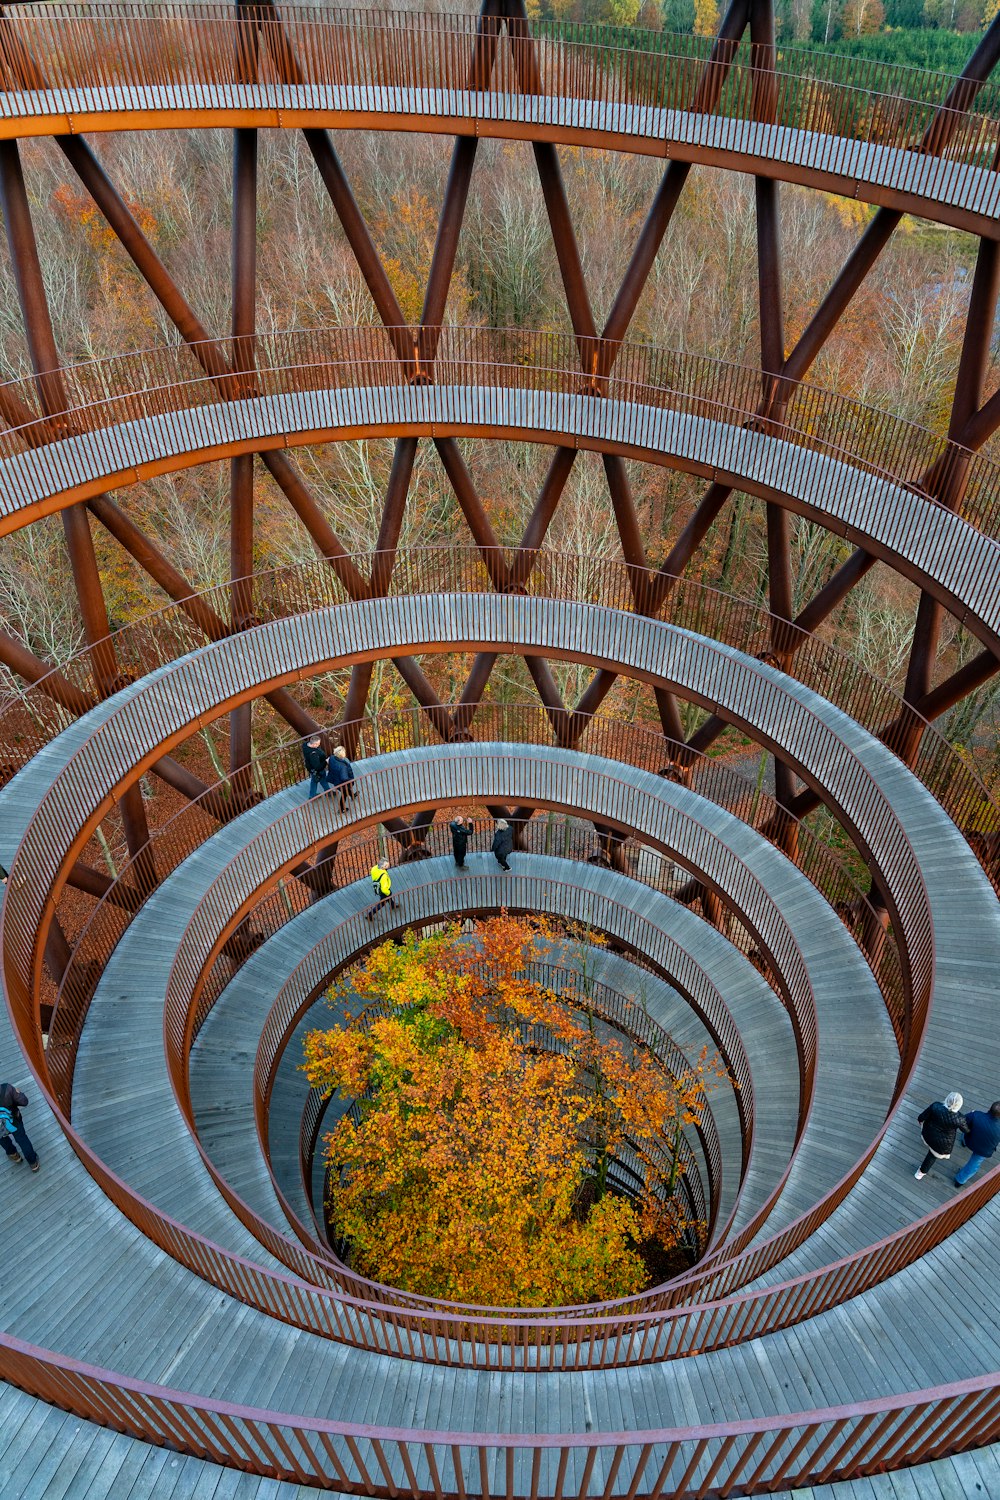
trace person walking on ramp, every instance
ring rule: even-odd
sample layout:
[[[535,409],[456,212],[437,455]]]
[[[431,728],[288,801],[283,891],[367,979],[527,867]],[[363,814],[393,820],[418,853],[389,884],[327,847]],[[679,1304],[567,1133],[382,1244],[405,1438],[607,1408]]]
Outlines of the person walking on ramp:
[[[466,869],[465,862],[469,838],[472,831],[471,824],[463,815],[459,814],[449,825],[452,837],[452,844],[455,863],[458,869]]]
[[[961,1113],[963,1102],[962,1094],[953,1091],[943,1101],[937,1101],[928,1106],[917,1118],[921,1128],[921,1136],[928,1150],[920,1166],[913,1175],[920,1181],[930,1170],[935,1160],[947,1161],[952,1153],[958,1131],[967,1129],[966,1117]]]
[[[20,1112],[28,1103],[27,1097],[10,1083],[0,1083],[0,1144],[12,1164],[18,1164],[27,1159],[32,1172],[38,1172],[40,1164],[35,1150],[26,1132]]]
[[[396,909],[397,903],[392,896],[391,878],[387,869],[375,863],[370,872],[376,903],[366,914],[369,921],[374,920],[375,913],[387,902],[391,908]]]
[[[330,784],[327,778],[327,757],[321,746],[320,735],[313,735],[304,742],[302,750],[306,770],[310,777],[309,799],[317,796],[320,785],[324,791],[328,790]]]
[[[988,1111],[973,1111],[968,1114],[963,1142],[971,1154],[967,1162],[954,1177],[957,1186],[965,1186],[985,1161],[994,1155],[1000,1142],[1000,1101],[995,1101]]]
[[[513,833],[507,821],[499,818],[496,822],[496,829],[491,848],[502,870],[509,873],[510,869],[508,860],[513,850]]]
[[[352,799],[356,796],[353,765],[347,757],[345,746],[337,745],[329,760],[328,772],[329,784],[337,789],[339,797],[339,812],[344,813],[348,796]]]

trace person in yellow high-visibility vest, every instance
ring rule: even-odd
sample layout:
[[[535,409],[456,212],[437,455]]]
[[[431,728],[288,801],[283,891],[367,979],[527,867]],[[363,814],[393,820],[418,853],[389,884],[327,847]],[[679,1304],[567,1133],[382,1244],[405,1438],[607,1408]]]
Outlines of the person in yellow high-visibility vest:
[[[375,913],[386,902],[394,908],[398,905],[392,897],[391,879],[387,869],[376,864],[371,867],[370,873],[373,887],[376,898],[376,904],[366,914],[369,921],[374,920]]]

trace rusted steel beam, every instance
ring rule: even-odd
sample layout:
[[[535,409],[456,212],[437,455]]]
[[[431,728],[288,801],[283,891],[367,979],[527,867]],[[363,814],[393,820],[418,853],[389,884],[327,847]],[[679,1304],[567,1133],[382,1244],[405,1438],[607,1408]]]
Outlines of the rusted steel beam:
[[[785,363],[779,187],[774,180],[757,177],[755,181],[756,230],[762,388],[762,407],[769,412],[772,391]],[[768,587],[771,622],[771,649],[780,665],[787,662],[791,635],[787,628],[792,612],[792,589],[790,543],[790,517],[785,509],[771,502],[765,506],[768,567]],[[753,66],[752,107],[755,118],[771,123],[776,118],[774,81],[775,49],[774,12],[769,0],[751,0],[750,27]],[[778,845],[794,859],[798,825],[786,813],[794,794],[794,776],[787,764],[775,755],[772,760],[777,806],[774,833]]]
[[[380,318],[388,331],[389,339],[399,358],[412,367],[413,351],[403,330],[406,321],[342,167],[338,156],[324,130],[305,129],[303,135],[376,307]]]
[[[219,347],[181,293],[87,142],[78,136],[61,136],[55,141],[117,238],[185,342],[197,346],[192,352],[209,375],[221,378],[230,373]]]
[[[956,439],[979,409],[990,356],[1000,281],[1000,247],[995,240],[980,241],[949,423],[949,438]],[[937,655],[944,612],[942,605],[925,592],[919,600],[903,696],[907,704],[916,704],[929,694]],[[960,469],[944,467],[934,493],[937,501],[951,511],[957,509],[963,497],[967,464]],[[902,735],[896,748],[903,758],[912,765],[919,748],[924,726],[918,718],[906,718],[897,726]]]
[[[604,454],[602,458],[614,515],[622,548],[623,557],[629,572],[629,584],[636,610],[643,613],[647,606],[648,562],[625,460],[618,455]]]
[[[221,823],[229,821],[237,809],[171,756],[163,756],[150,768],[167,785],[192,802],[197,801],[207,813]]]
[[[421,342],[421,353],[426,360],[433,362],[446,306],[478,143],[478,136],[457,138],[454,146],[423,305],[421,323],[426,330]],[[483,0],[468,75],[469,90],[480,92],[488,88],[495,62],[501,27],[502,0]]]
[[[292,509],[305,528],[321,556],[336,574],[352,599],[363,599],[370,595],[370,583],[360,574],[347,551],[343,546],[313,495],[285,454],[278,452],[265,452],[260,454],[260,458],[283,492]]]
[[[256,328],[256,243],[258,144],[255,129],[235,129],[233,136],[231,254],[232,308],[232,366],[240,373],[251,371],[255,362],[254,339]],[[252,584],[248,581],[254,570],[254,458],[250,453],[230,459],[230,621],[235,630],[243,630],[252,620]],[[230,769],[243,796],[250,793],[248,768],[252,757],[252,704],[245,704],[230,713]],[[239,69],[241,76],[256,77],[258,29],[252,25],[240,28]],[[243,0],[237,1],[237,18],[252,19]]]
[[[927,129],[921,142],[921,149],[928,154],[940,154],[950,142],[959,124],[961,115],[968,112],[976,97],[1000,60],[1000,16],[995,17],[949,92],[931,124]]]
[[[340,723],[343,742],[349,759],[353,759],[357,752],[373,670],[373,663],[366,662],[355,665],[352,669]]]
[[[221,383],[224,394],[232,370],[221,354],[220,347],[187,302],[87,143],[79,137],[58,137],[60,148],[148,286],[207,375]],[[357,589],[356,597],[364,597],[368,589],[349,562],[347,554],[287,455],[280,452],[263,452],[260,458],[346,587]]]
[[[690,163],[671,162],[666,169],[639,236],[622,283],[602,332],[602,339],[613,344],[624,339],[690,170]],[[735,47],[745,31],[749,17],[749,0],[731,0],[712,50],[710,59],[692,101],[692,109],[709,114],[718,101]],[[608,361],[610,352],[604,352],[603,359]]]
[[[474,540],[482,555],[485,566],[495,589],[500,593],[508,587],[509,574],[502,546],[487,515],[467,465],[454,438],[435,438],[434,444]]]
[[[0,630],[0,661],[12,672],[32,685],[41,683],[41,692],[77,716],[84,714],[95,705],[95,700],[50,665],[35,655],[19,640],[4,630]]]
[[[231,634],[231,628],[196,592],[193,585],[167,559],[144,532],[132,522],[108,496],[102,494],[87,502],[89,509],[107,530],[144,570],[183,610],[198,628],[211,640],[222,640]],[[273,708],[296,728],[304,711],[283,688],[266,695]],[[309,727],[316,723],[308,718]]]
[[[919,700],[914,706],[917,712],[929,720],[933,720],[951,709],[971,693],[982,686],[1000,670],[1000,660],[988,649],[978,654]]]
[[[78,861],[72,866],[67,880],[71,886],[99,900],[108,897],[112,904],[133,912],[139,909],[144,899],[143,892],[130,888],[108,875]]]

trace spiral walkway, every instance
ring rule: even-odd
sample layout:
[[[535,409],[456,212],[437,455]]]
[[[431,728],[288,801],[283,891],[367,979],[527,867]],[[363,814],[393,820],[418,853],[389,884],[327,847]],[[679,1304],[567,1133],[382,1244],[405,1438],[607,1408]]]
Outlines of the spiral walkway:
[[[1000,17],[955,79],[845,62],[778,46],[767,0],[732,0],[712,40],[531,23],[521,0],[485,0],[479,17],[363,12],[262,3],[68,4],[4,6],[0,22],[0,198],[31,375],[0,385],[0,538],[61,516],[87,646],[57,669],[1,630],[0,662],[19,684],[0,712],[0,859],[9,872],[1,916],[0,1074],[25,1089],[41,1175],[8,1166],[0,1401],[0,1498],[289,1497],[319,1490],[391,1500],[689,1500],[766,1493],[826,1500],[942,1500],[1000,1493],[1000,1304],[994,1283],[1000,1168],[988,1166],[960,1193],[943,1166],[917,1184],[917,1111],[956,1085],[980,1109],[1000,1093],[995,987],[1000,965],[1000,808],[972,765],[930,722],[989,681],[1000,665],[1000,469],[989,453],[1000,405],[985,385],[1000,282]],[[502,909],[542,912],[585,931],[609,1026],[683,1052],[718,1047],[731,1077],[714,1091],[684,1189],[707,1223],[690,1270],[631,1299],[553,1311],[459,1307],[365,1281],[331,1253],[316,1215],[318,1103],[296,1065],[329,983],[376,942],[410,928]],[[804,378],[906,212],[978,237],[966,328],[948,423],[932,433]],[[761,338],[759,370],[628,342],[628,330],[689,174],[703,164],[754,176]],[[50,136],[182,342],[74,366],[60,356],[48,308],[20,141]],[[233,321],[227,338],[202,323],[83,133],[233,129]],[[480,138],[526,143],[539,178],[573,334],[454,326],[447,299]],[[371,299],[375,324],[262,334],[255,321],[258,132],[300,130]],[[408,326],[328,130],[446,133],[455,139],[420,323]],[[560,167],[560,146],[662,157],[663,174],[603,327],[595,319]],[[220,458],[230,461],[231,576],[200,593],[129,513],[132,486]],[[850,194],[875,210],[848,260],[792,348],[782,334],[779,184]],[[920,593],[904,687],[898,694],[815,635],[877,560]],[[297,448],[380,436],[396,441],[391,477],[370,552],[351,556],[297,466]],[[766,507],[767,606],[714,593],[682,575],[735,490]],[[505,545],[463,453],[492,440],[550,445],[550,467],[519,544]],[[601,453],[621,559],[559,556],[546,541],[578,450]],[[418,443],[433,443],[474,547],[398,548]],[[709,482],[669,550],[640,523],[625,460],[683,470]],[[254,464],[288,501],[321,560],[255,576]],[[104,527],[171,604],[112,633],[90,526]],[[297,742],[317,730],[352,747],[359,795],[342,814],[330,795],[307,801]],[[788,525],[797,514],[851,543],[816,595],[793,610]],[[475,843],[464,874],[448,858],[447,818],[457,805],[516,827],[510,875]],[[536,710],[487,699],[491,670],[501,656],[523,658],[540,700]],[[371,667],[390,663],[417,708],[370,710]],[[192,771],[194,738],[228,729],[227,763],[208,784]],[[648,716],[634,725],[599,710],[619,677],[634,685]],[[375,855],[391,862],[398,907],[367,920]],[[939,643],[949,613],[977,643],[959,663]],[[441,656],[469,672],[446,703],[433,687]],[[575,704],[560,693],[562,662],[595,672]],[[332,719],[313,718],[321,681],[347,682]]]

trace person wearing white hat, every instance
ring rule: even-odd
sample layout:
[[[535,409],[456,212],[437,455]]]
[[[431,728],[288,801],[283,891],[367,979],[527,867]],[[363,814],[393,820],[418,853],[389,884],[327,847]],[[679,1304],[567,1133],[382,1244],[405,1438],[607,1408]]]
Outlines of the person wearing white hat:
[[[966,1117],[962,1114],[963,1096],[957,1092],[952,1092],[943,1101],[935,1101],[918,1116],[922,1138],[928,1150],[920,1166],[913,1175],[918,1180],[922,1179],[931,1168],[935,1160],[948,1160],[952,1152],[958,1131],[966,1131]]]

